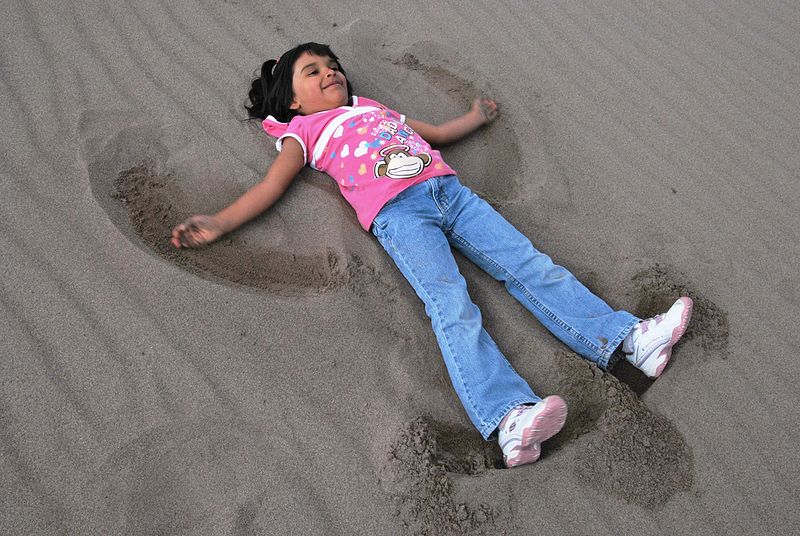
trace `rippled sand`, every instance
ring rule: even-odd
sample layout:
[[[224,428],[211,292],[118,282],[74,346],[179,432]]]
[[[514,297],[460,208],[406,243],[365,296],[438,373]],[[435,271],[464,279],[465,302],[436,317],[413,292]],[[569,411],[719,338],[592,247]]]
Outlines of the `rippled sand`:
[[[5,2],[1,30],[0,295],[0,474],[6,490],[0,500],[0,534],[789,534],[800,525],[796,505],[800,468],[794,329],[800,303],[798,216],[800,209],[800,9],[791,2],[506,2],[462,3],[240,2]],[[545,445],[540,462],[505,471],[496,443],[484,442],[472,428],[453,391],[422,304],[372,236],[365,233],[329,178],[306,168],[278,206],[208,249],[175,252],[167,243],[170,228],[189,214],[216,211],[258,181],[276,156],[273,143],[241,108],[255,67],[309,39],[330,44],[341,59],[356,90],[417,119],[439,123],[464,112],[478,95],[491,95],[502,107],[497,121],[442,152],[461,177],[544,250],[614,306],[644,316],[662,311],[682,292],[696,299],[694,322],[663,377],[653,384],[624,364],[608,375],[566,350],[488,276],[458,256],[471,292],[500,348],[539,394],[561,393],[571,408],[565,429]]]

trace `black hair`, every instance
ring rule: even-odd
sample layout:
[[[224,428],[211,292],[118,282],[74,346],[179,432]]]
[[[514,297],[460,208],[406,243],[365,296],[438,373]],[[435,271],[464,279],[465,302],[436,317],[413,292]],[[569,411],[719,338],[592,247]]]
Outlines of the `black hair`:
[[[347,77],[337,57],[327,45],[309,42],[297,46],[281,55],[278,60],[270,59],[262,64],[259,77],[253,80],[248,94],[252,106],[244,105],[250,118],[262,120],[271,115],[281,122],[287,122],[300,113],[289,108],[294,96],[292,85],[293,70],[295,62],[303,53],[307,52],[320,56],[329,57],[338,64],[340,72]],[[352,87],[348,78],[347,82],[348,100],[349,104],[353,94]]]

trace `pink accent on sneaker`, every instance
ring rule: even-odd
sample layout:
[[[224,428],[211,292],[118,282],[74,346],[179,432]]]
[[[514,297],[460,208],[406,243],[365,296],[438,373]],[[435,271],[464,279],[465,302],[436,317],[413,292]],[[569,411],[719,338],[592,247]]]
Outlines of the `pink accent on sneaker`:
[[[628,360],[653,380],[660,376],[671,357],[673,347],[686,331],[693,310],[693,301],[687,297],[681,297],[673,305],[667,313],[658,315],[639,324],[636,329],[641,329],[636,339],[634,352],[628,356]],[[679,309],[680,316],[676,317]]]
[[[684,302],[684,308],[681,314],[681,323],[673,329],[669,345],[662,350],[659,355],[659,359],[663,359],[656,369],[655,376],[656,377],[660,376],[671,357],[672,348],[684,334],[687,328],[693,309],[693,301],[688,297],[682,297],[678,300]]]
[[[505,465],[509,468],[538,461],[541,453],[541,443],[555,435],[562,429],[566,420],[567,408],[565,401],[557,395],[547,397],[535,405],[513,410],[502,422],[499,440],[504,453]],[[519,419],[509,425],[509,431],[505,430],[504,425],[508,418]],[[512,434],[518,423],[523,425]]]

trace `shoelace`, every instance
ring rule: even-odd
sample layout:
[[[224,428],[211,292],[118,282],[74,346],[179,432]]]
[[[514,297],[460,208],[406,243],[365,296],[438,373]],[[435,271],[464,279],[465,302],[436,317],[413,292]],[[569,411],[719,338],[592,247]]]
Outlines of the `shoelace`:
[[[639,335],[645,333],[652,327],[654,327],[658,324],[665,318],[665,314],[661,313],[663,314],[658,314],[644,322],[642,322],[637,326],[639,329]],[[638,336],[634,336],[634,339],[638,339]]]
[[[514,411],[505,421],[503,425],[504,430],[508,431],[524,412],[526,408],[522,407],[514,410]]]

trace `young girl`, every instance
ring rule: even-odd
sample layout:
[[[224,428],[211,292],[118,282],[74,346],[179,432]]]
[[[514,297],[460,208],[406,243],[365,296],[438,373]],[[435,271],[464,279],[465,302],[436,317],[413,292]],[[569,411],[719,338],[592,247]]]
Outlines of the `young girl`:
[[[326,44],[306,43],[264,63],[250,91],[249,116],[261,119],[265,132],[277,138],[278,155],[262,181],[216,215],[194,215],[173,229],[171,243],[176,247],[196,247],[213,241],[258,215],[275,203],[306,164],[331,176],[357,214],[360,224],[377,238],[424,303],[454,387],[471,421],[486,440],[496,433],[508,468],[538,460],[541,443],[556,434],[564,424],[567,413],[565,401],[557,395],[539,398],[509,364],[483,326],[480,312],[471,300],[453,256],[451,245],[495,278],[545,326],[575,352],[607,371],[618,346],[629,361],[651,378],[658,378],[671,355],[672,347],[685,332],[692,311],[692,299],[682,296],[665,314],[643,321],[624,311],[614,311],[564,268],[556,265],[482,199],[461,184],[455,172],[432,147],[456,141],[497,117],[497,105],[491,99],[477,99],[468,113],[438,126],[411,119],[373,100],[355,96],[338,59]]]

